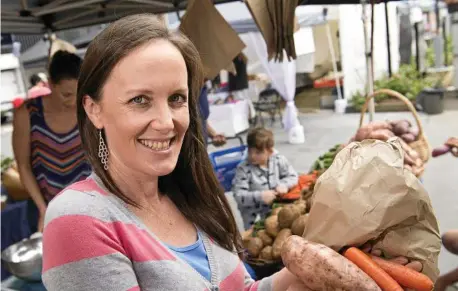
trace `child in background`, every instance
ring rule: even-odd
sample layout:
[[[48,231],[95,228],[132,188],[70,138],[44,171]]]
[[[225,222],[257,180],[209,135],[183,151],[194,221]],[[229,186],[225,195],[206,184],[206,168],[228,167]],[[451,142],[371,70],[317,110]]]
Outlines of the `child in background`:
[[[286,158],[275,151],[273,133],[269,130],[262,128],[257,128],[250,131],[247,136],[248,154],[248,159],[240,164],[237,168],[232,190],[243,218],[245,230],[249,228],[253,225],[258,213],[263,219],[270,210],[270,206],[278,195],[285,194],[298,183],[298,175]]]

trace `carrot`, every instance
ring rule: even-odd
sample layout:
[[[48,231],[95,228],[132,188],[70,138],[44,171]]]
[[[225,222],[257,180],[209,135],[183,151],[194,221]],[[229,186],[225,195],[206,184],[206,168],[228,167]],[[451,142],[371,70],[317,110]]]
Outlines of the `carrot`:
[[[399,283],[403,286],[407,288],[412,289],[419,291],[431,291],[433,288],[433,284],[432,280],[425,275],[409,268],[405,266],[388,261],[378,257],[372,256],[372,260]]]
[[[356,265],[363,271],[372,278],[383,291],[403,291],[403,288],[387,273],[372,260],[369,256],[359,249],[354,247],[351,247],[345,251],[344,254],[345,257]]]

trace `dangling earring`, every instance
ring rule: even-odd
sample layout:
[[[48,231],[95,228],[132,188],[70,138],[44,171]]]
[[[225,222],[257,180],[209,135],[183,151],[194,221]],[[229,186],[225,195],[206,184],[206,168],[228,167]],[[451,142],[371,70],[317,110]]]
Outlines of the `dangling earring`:
[[[109,153],[105,142],[102,135],[102,130],[99,130],[99,144],[98,157],[100,158],[101,162],[103,165],[104,170],[108,170],[108,157]]]

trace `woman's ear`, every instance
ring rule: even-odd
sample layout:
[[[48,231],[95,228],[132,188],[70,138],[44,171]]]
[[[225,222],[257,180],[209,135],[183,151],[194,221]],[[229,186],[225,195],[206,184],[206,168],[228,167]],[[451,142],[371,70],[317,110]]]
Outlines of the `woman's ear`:
[[[103,124],[101,116],[101,105],[94,101],[89,95],[85,95],[83,98],[83,106],[86,113],[88,117],[97,129],[101,129],[104,127]]]

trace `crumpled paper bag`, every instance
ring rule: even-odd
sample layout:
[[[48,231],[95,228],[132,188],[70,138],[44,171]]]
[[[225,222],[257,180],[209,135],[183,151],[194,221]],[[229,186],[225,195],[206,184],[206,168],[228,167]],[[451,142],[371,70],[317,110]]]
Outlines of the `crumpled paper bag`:
[[[353,142],[339,152],[332,165],[318,180],[314,189],[313,204],[306,225],[303,237],[309,240],[326,245],[338,251],[345,246],[360,246],[368,241],[375,243],[374,247],[382,250],[387,257],[403,256],[423,262],[423,273],[430,277],[434,282],[437,278],[439,273],[437,263],[441,245],[441,240],[437,221],[428,194],[418,179],[409,171],[403,168],[404,153],[398,139],[394,138],[384,142],[376,140],[366,140],[362,142]]]

